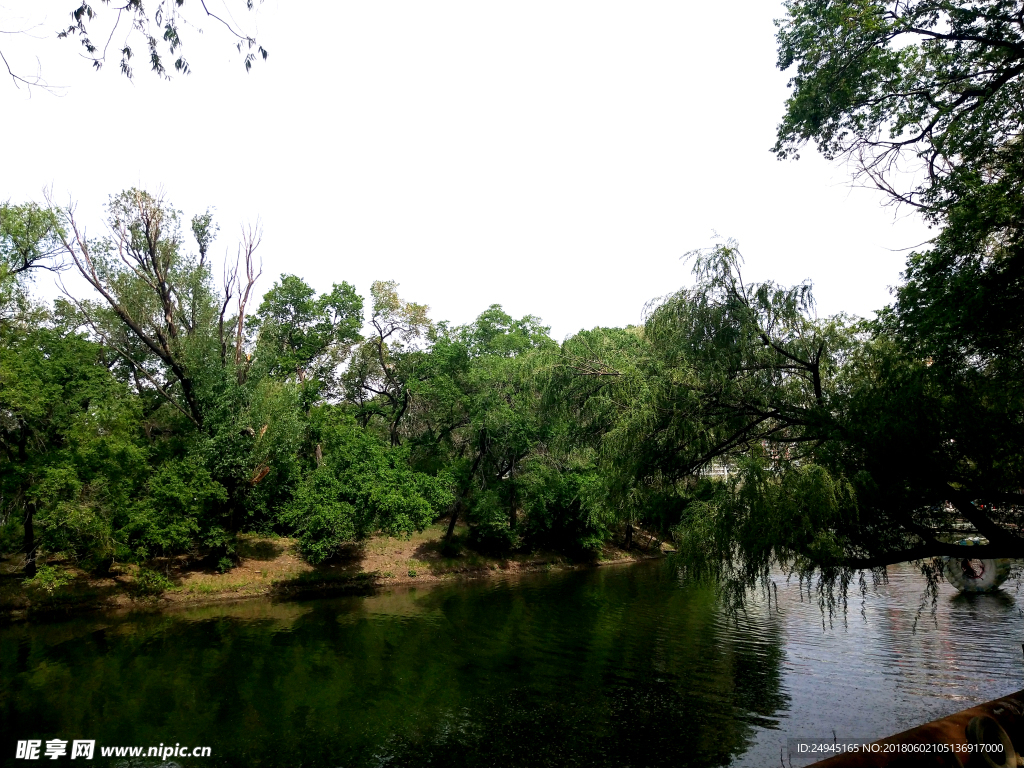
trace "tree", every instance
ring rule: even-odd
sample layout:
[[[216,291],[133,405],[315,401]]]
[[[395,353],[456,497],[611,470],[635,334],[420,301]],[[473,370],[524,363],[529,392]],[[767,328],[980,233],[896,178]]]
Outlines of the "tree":
[[[933,216],[941,216],[967,196],[979,195],[978,184],[1020,183],[1003,175],[1007,154],[1014,154],[1021,126],[1024,61],[1024,17],[1019,1],[991,0],[979,3],[944,0],[789,0],[787,17],[778,23],[779,68],[797,68],[789,84],[792,89],[774,151],[781,157],[796,156],[802,143],[813,139],[826,157],[848,156],[857,161],[860,172],[897,200],[921,208]],[[901,190],[896,173],[910,157],[919,162],[922,174]]]
[[[824,156],[853,158],[860,177],[884,190],[892,201],[917,208],[939,231],[927,250],[911,254],[895,303],[864,331],[868,336],[845,365],[844,440],[834,443],[833,459],[868,472],[881,496],[875,523],[891,533],[865,549],[878,555],[859,559],[865,565],[948,553],[948,529],[953,523],[969,525],[989,539],[988,555],[1017,557],[1022,549],[1018,516],[1024,505],[1021,420],[1024,409],[1024,324],[1017,308],[1024,303],[1024,149],[1019,138],[1024,127],[1024,5],[998,0],[977,3],[918,0],[911,2],[793,1],[778,28],[779,67],[796,69],[774,152],[780,157],[795,157],[804,142],[814,139]]]
[[[406,535],[422,530],[449,506],[452,500],[447,474],[435,476],[413,470],[409,467],[407,447],[390,445],[372,432],[359,427],[354,419],[335,406],[322,406],[312,413],[311,436],[322,448],[322,453],[304,475],[283,515],[298,534],[303,552],[312,563],[319,563],[335,555],[343,544],[361,541],[377,531],[392,536]]]
[[[323,394],[337,396],[340,392],[338,368],[361,338],[362,312],[362,299],[348,283],[335,284],[330,293],[316,296],[315,291],[300,278],[292,275],[282,275],[280,280],[264,296],[261,305],[249,327],[257,337],[257,354],[268,375],[283,379],[293,377],[300,382],[311,380],[315,390],[311,395],[314,400]]]
[[[108,234],[106,238],[87,239],[69,207],[59,211],[64,254],[99,297],[94,301],[67,295],[77,309],[79,319],[104,346],[115,374],[135,387],[151,434],[165,435],[162,460],[177,473],[207,478],[213,490],[201,493],[188,482],[181,484],[179,515],[191,516],[188,528],[195,539],[228,553],[236,533],[247,525],[270,524],[276,508],[297,480],[297,455],[303,430],[298,386],[269,376],[274,360],[261,361],[247,329],[254,288],[260,272],[254,255],[260,241],[258,229],[245,229],[236,262],[225,266],[221,291],[213,287],[207,251],[216,231],[209,213],[193,217],[191,227],[199,254],[185,251],[181,213],[162,200],[135,188],[111,198],[108,208]],[[188,503],[191,498],[208,500],[197,506]],[[177,536],[176,546],[188,541],[189,536]],[[156,526],[165,530],[174,522],[169,520]]]
[[[225,32],[233,39],[247,72],[258,58],[266,60],[269,54],[256,38],[238,25],[229,9],[226,15],[213,14],[204,0],[186,5],[186,0],[159,0],[154,5],[139,0],[100,0],[106,8],[96,7],[86,0],[69,10],[70,24],[59,30],[57,36],[62,39],[78,38],[86,57],[98,71],[105,65],[111,44],[120,56],[120,72],[131,80],[134,75],[132,62],[141,47],[144,51],[144,59],[150,70],[165,79],[171,79],[171,71],[183,74],[191,73],[190,66],[183,52],[182,30],[191,28],[191,33],[202,34],[201,22],[208,21]],[[15,85],[49,87],[41,75],[29,76],[17,73],[0,49],[0,57]],[[244,0],[244,10],[252,14],[255,7],[255,0]],[[4,29],[0,32],[13,33],[26,30]],[[241,9],[242,3],[231,3]],[[109,23],[104,23],[108,12]]]
[[[0,346],[0,529],[13,517],[22,525],[26,575],[34,576],[40,541],[47,551],[59,551],[95,563],[110,559],[124,540],[122,528],[144,490],[147,453],[138,440],[139,408],[124,385],[116,381],[106,367],[102,347],[67,329],[45,326],[3,333]]]
[[[666,536],[678,520],[678,510],[685,502],[675,483],[675,475],[668,479],[650,465],[650,459],[661,455],[651,436],[666,413],[658,411],[666,390],[680,373],[671,371],[665,361],[656,355],[644,327],[621,328],[597,328],[582,332],[564,342],[547,387],[546,407],[558,414],[552,442],[553,449],[582,471],[590,493],[573,501],[574,512],[587,515],[594,531],[621,524],[625,530],[624,547],[631,548],[635,526],[646,524]]]
[[[528,316],[516,320],[494,304],[468,325],[451,327],[446,323],[438,324],[431,335],[431,348],[418,364],[416,378],[410,381],[416,405],[410,417],[415,427],[414,445],[420,460],[428,466],[446,466],[453,474],[459,487],[446,538],[450,543],[458,520],[465,514],[477,539],[505,549],[514,545],[520,536],[518,515],[528,501],[522,497],[525,462],[544,441],[547,422],[543,406],[543,380],[537,369],[543,356],[556,348],[538,317]]]
[[[624,433],[610,448],[632,465],[638,482],[683,490],[693,477],[716,465],[728,473],[717,494],[688,505],[676,534],[689,572],[723,582],[738,590],[766,577],[771,565],[782,562],[807,575],[818,571],[826,587],[845,587],[857,571],[960,552],[955,543],[964,522],[989,539],[977,557],[1019,557],[1024,555],[1024,539],[1018,534],[1024,502],[1020,489],[1024,434],[1010,414],[1022,412],[1018,391],[993,388],[982,373],[951,383],[945,370],[926,359],[912,357],[878,324],[815,316],[809,285],[744,284],[736,247],[729,243],[695,257],[696,286],[668,297],[650,313],[644,332],[651,346],[646,395],[627,408]]]
[[[13,205],[8,202],[0,204],[0,279],[19,276],[27,277],[32,270],[60,271],[61,265],[58,258],[62,253],[62,244],[59,238],[57,216],[53,210],[34,203]]]
[[[9,202],[0,204],[0,324],[9,323],[16,315],[26,312],[28,299],[27,286],[33,275],[40,270],[59,272],[65,267],[60,258],[63,249],[59,238],[57,217],[52,210],[35,204],[13,205]]]
[[[101,298],[100,303],[81,301],[67,294],[82,313],[83,318],[108,347],[115,350],[141,395],[154,394],[202,430],[206,416],[199,390],[201,374],[213,364],[223,369],[230,367],[241,381],[251,362],[244,349],[246,314],[254,285],[260,274],[253,257],[261,239],[257,230],[246,230],[235,267],[226,270],[222,297],[214,296],[206,253],[213,236],[210,217],[198,216],[191,221],[199,248],[198,258],[182,253],[181,213],[145,191],[132,189],[112,197],[108,206],[108,238],[88,240],[75,218],[73,206],[58,210],[63,253]],[[237,301],[233,317],[226,314],[233,298]],[[243,277],[237,272],[244,257]],[[216,326],[216,336],[209,332]]]
[[[1018,380],[1024,352],[1024,325],[1014,308],[1024,303],[1024,146],[1020,140],[1024,121],[1024,5],[1010,0],[961,1],[793,0],[787,3],[788,16],[779,23],[779,67],[796,69],[774,151],[780,158],[797,156],[803,143],[813,140],[825,156],[853,159],[858,178],[884,191],[891,200],[914,207],[941,230],[929,249],[911,256],[888,326],[918,353],[931,356],[952,374],[965,367],[983,368],[998,360],[1008,383]]]
[[[347,396],[359,409],[359,420],[365,428],[376,418],[385,422],[391,444],[397,447],[402,441],[400,426],[409,409],[412,395],[408,385],[420,356],[420,339],[425,341],[432,326],[427,306],[406,301],[399,297],[397,291],[398,284],[393,281],[375,281],[371,287],[372,311],[370,322],[374,332],[356,348],[345,375],[344,380]]]

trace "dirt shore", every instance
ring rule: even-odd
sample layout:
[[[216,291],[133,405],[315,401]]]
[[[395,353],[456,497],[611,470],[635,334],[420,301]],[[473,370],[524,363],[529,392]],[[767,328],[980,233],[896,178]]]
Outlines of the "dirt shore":
[[[576,559],[554,552],[519,553],[506,557],[490,557],[463,546],[456,557],[446,557],[441,550],[447,523],[439,523],[408,538],[378,537],[352,547],[332,562],[313,567],[299,556],[295,539],[247,535],[240,537],[235,567],[222,573],[210,563],[184,556],[150,563],[146,573],[131,565],[115,566],[107,576],[94,576],[63,562],[51,562],[70,583],[26,586],[21,572],[22,558],[16,555],[0,560],[0,620],[17,620],[46,615],[112,609],[141,608],[156,610],[187,604],[258,597],[369,591],[393,585],[426,584],[461,578],[484,578],[495,575],[544,570],[567,569],[642,561],[662,556],[663,545],[652,537],[640,534],[629,552],[610,544],[592,558]]]

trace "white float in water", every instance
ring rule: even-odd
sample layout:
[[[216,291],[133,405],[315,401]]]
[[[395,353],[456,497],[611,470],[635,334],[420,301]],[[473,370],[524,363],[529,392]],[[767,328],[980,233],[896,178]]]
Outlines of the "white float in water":
[[[974,593],[991,591],[999,587],[1009,577],[1011,560],[1003,558],[995,559],[972,558],[968,552],[962,558],[944,557],[944,571],[946,578],[954,587],[963,592]],[[989,543],[986,539],[977,536],[959,540],[957,544],[966,547],[980,546]]]

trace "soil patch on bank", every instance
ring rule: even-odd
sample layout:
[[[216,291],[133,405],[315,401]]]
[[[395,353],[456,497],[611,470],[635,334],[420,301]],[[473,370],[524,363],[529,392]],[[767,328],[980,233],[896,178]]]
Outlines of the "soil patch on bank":
[[[638,532],[629,551],[610,543],[593,555],[571,557],[563,553],[542,551],[495,556],[473,550],[463,543],[468,533],[465,528],[457,529],[455,546],[443,546],[447,523],[443,521],[407,538],[376,537],[345,549],[336,559],[314,567],[301,557],[296,539],[240,535],[233,568],[223,570],[208,559],[185,556],[155,559],[144,568],[133,565],[114,565],[106,575],[91,574],[55,558],[46,563],[54,577],[27,583],[22,573],[23,557],[15,554],[0,560],[0,619],[15,620],[44,615],[108,609],[138,609],[157,610],[185,604],[256,597],[282,597],[349,592],[369,592],[381,587],[544,570],[568,569],[645,560],[661,556],[665,545],[649,534]]]

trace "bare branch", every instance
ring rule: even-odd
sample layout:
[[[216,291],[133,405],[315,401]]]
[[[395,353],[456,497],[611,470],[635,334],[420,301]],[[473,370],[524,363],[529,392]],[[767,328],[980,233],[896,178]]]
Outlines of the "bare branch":
[[[246,280],[245,288],[240,288],[237,305],[238,309],[236,329],[236,338],[235,361],[236,366],[241,366],[243,351],[243,338],[246,307],[250,299],[253,287],[262,273],[262,261],[257,270],[254,259],[254,255],[262,240],[262,229],[258,219],[255,226],[242,227],[242,242],[239,247],[241,253],[244,257]],[[240,370],[239,376],[244,377]]]

